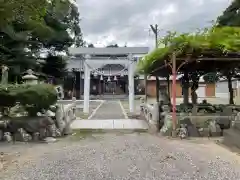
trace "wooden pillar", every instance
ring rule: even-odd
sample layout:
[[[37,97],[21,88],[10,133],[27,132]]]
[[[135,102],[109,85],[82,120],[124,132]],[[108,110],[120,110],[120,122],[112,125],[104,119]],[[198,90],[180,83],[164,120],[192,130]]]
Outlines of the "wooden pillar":
[[[176,80],[177,76],[176,67],[176,56],[174,52],[172,55],[172,73],[173,77],[172,82],[172,119],[173,129],[172,136],[175,137],[176,137],[176,125],[177,121],[176,112]]]
[[[160,103],[159,102],[159,90],[160,84],[158,76],[155,76],[156,80],[156,102]]]

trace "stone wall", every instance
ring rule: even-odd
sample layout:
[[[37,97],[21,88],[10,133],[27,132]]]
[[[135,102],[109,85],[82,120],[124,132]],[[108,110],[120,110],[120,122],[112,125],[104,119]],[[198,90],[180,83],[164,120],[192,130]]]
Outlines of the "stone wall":
[[[51,107],[56,110],[54,112],[49,110],[43,113],[38,113],[38,117],[33,117],[23,116],[19,117],[7,118],[0,120],[0,141],[4,141],[8,142],[15,141],[44,141],[48,139],[49,137],[54,138],[66,135],[71,134],[71,130],[70,125],[73,120],[76,119],[75,113],[76,109],[76,100],[75,98],[68,104],[57,104]]]

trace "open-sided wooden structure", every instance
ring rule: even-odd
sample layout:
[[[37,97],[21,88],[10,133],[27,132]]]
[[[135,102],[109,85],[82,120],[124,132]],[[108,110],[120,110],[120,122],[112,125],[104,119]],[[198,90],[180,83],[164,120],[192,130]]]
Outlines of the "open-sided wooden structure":
[[[196,72],[202,74],[210,72],[214,72],[225,71],[230,73],[233,69],[237,69],[240,64],[240,28],[236,27],[229,27],[217,28],[215,27],[206,31],[193,34],[183,34],[174,37],[169,41],[168,45],[162,48],[158,48],[149,54],[145,56],[143,60],[139,62],[138,67],[138,71],[141,73],[148,74],[156,76],[165,76],[171,74],[173,78],[172,81],[172,93],[173,103],[172,101],[173,130],[176,130],[176,77],[178,72],[183,72],[187,69],[192,72]]]

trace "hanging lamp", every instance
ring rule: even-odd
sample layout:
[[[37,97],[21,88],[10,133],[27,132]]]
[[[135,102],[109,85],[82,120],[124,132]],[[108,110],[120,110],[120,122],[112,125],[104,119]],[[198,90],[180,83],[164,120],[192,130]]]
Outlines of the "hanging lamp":
[[[103,75],[101,75],[100,78],[101,82],[103,79]]]
[[[117,77],[115,75],[114,77],[114,81],[117,81]]]
[[[107,81],[110,82],[111,80],[109,75]]]

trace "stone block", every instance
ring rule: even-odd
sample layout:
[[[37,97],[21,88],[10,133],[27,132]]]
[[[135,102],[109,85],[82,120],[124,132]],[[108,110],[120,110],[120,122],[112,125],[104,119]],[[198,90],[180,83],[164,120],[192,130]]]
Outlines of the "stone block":
[[[191,117],[184,117],[183,114],[182,115],[183,117],[180,117],[179,122],[180,127],[182,126],[186,127],[188,134],[188,136],[193,137],[198,137],[200,136],[198,130],[194,124],[192,122],[190,118]]]
[[[3,139],[3,136],[4,134],[2,130],[0,130],[0,141],[4,140]]]
[[[39,141],[40,139],[40,133],[39,132],[35,132],[34,134],[33,132],[32,139],[34,141]]]
[[[12,137],[10,132],[5,132],[3,136],[3,140],[7,142],[11,142],[12,141]]]
[[[240,132],[240,121],[235,121],[237,122],[234,122],[233,128],[239,130]]]
[[[14,140],[17,141],[27,142],[32,140],[32,138],[23,128],[19,128],[17,132],[17,133],[14,134]]]
[[[42,140],[46,143],[53,143],[57,141],[58,140],[52,137],[46,137],[46,138]]]
[[[223,134],[223,144],[227,146],[234,146],[238,148],[240,148],[240,131],[236,130],[231,128],[232,129],[225,130]]]
[[[210,121],[208,126],[209,132],[209,136],[218,136],[222,135],[222,131],[219,124],[216,123],[216,121]]]

